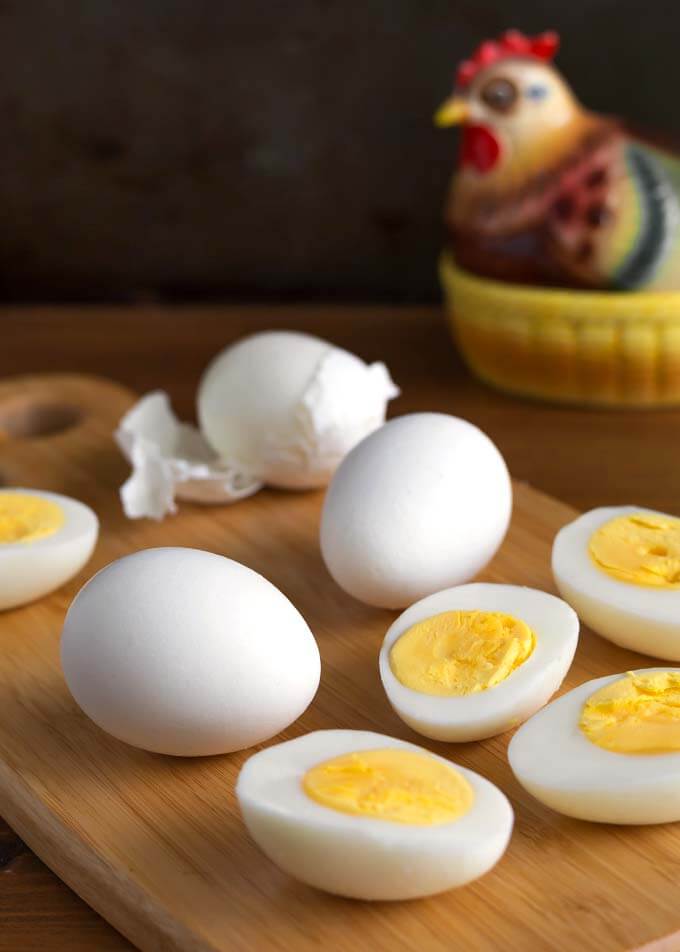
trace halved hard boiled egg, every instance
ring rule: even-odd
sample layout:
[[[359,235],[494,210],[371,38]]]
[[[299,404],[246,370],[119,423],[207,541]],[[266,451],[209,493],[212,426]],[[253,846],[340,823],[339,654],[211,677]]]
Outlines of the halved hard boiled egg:
[[[572,662],[578,639],[579,623],[576,614],[563,600],[542,591],[516,586],[490,583],[474,583],[445,590],[422,599],[403,612],[386,633],[379,661],[381,680],[393,709],[411,728],[430,738],[448,741],[471,741],[493,736],[519,724],[545,704],[561,684]]]
[[[266,749],[252,756],[240,771],[236,791],[244,821],[254,840],[271,860],[290,875],[314,887],[348,897],[370,900],[396,900],[420,897],[461,886],[481,876],[495,865],[506,849],[513,825],[513,810],[503,793],[483,777],[410,743],[376,733],[347,730],[323,730]]]
[[[76,575],[89,559],[97,542],[99,523],[96,515],[88,506],[67,496],[35,489],[11,488],[0,490],[0,610],[22,605],[46,595]]]
[[[599,508],[586,513],[560,530],[553,544],[552,565],[555,582],[561,594],[578,613],[584,623],[598,634],[623,647],[647,654],[680,662],[680,519],[661,513],[630,506]]]
[[[533,796],[556,811],[585,820],[624,824],[653,824],[680,820],[680,668],[651,668],[591,680],[552,702],[523,725],[514,736],[508,750],[510,765],[518,780]]]

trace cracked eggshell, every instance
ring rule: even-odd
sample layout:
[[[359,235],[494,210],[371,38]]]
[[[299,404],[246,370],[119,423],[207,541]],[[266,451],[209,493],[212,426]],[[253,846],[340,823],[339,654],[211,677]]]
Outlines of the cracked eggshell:
[[[126,517],[133,519],[147,517],[161,520],[166,514],[176,512],[176,498],[207,504],[228,504],[247,497],[258,491],[262,484],[250,474],[219,460],[196,427],[178,420],[171,408],[168,396],[164,391],[154,391],[144,396],[124,415],[114,435],[117,443],[132,467],[132,473],[120,489],[120,497]]]
[[[513,495],[508,472],[499,450],[483,432],[465,420],[441,413],[417,413],[393,419],[360,443],[341,464],[330,485],[323,508],[320,540],[323,557],[330,574],[346,592],[371,605],[387,608],[403,608],[431,593],[467,582],[488,563],[500,545],[508,527]]]
[[[184,756],[220,754],[246,748],[271,738],[299,717],[314,698],[320,679],[320,658],[316,641],[300,613],[274,585],[247,567],[222,556],[196,549],[169,547],[142,550],[111,563],[84,585],[67,613],[62,634],[61,659],[67,684],[78,705],[96,724],[120,740],[149,751]]]
[[[250,336],[227,348],[212,361],[199,384],[198,413],[201,430],[219,456],[266,483],[285,488],[301,489],[325,486],[336,467],[352,447],[384,422],[387,402],[399,393],[383,363],[366,364],[359,358],[316,337],[297,332],[273,331]]]

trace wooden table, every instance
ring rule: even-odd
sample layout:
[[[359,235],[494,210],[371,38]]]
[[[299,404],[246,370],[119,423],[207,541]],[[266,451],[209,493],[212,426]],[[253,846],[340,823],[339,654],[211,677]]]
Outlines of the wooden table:
[[[390,406],[392,414],[432,408],[464,416],[482,427],[497,442],[514,476],[583,509],[602,504],[634,503],[671,511],[680,511],[676,475],[680,469],[680,411],[588,411],[548,407],[497,394],[473,380],[455,355],[438,308],[244,306],[166,307],[145,305],[125,308],[99,307],[7,309],[0,316],[0,376],[41,371],[79,371],[110,376],[142,392],[156,387],[168,390],[180,415],[191,417],[196,385],[203,367],[217,350],[244,333],[271,328],[293,328],[319,334],[369,360],[384,359],[404,394]],[[106,952],[127,949],[131,946],[62,884],[0,821],[0,952]]]

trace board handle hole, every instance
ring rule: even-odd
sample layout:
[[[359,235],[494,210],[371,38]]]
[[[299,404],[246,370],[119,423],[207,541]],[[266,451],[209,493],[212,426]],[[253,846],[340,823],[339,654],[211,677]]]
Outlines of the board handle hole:
[[[28,439],[54,435],[65,431],[77,425],[83,419],[83,412],[79,407],[65,402],[34,398],[14,401],[0,405],[0,442],[11,439]]]

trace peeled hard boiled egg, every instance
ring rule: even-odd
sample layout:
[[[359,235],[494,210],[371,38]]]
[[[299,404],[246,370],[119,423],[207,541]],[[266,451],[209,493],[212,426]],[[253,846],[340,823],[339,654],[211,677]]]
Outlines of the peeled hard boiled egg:
[[[83,503],[62,495],[35,489],[12,488],[0,490],[0,610],[22,605],[44,596],[59,587],[77,574],[90,558],[97,541],[99,524],[96,514]]]
[[[680,520],[665,514],[630,506],[599,508],[586,513],[559,531],[553,544],[552,567],[556,584],[561,594],[575,609],[585,624],[600,635],[625,648],[680,662]]]
[[[321,550],[329,572],[343,589],[364,603],[387,608],[403,607],[433,592],[470,580],[494,555],[507,531],[512,505],[511,485],[506,465],[492,441],[475,426],[459,418],[437,413],[417,413],[393,419],[359,444],[344,460],[330,484],[323,510],[321,528]]]
[[[399,393],[383,363],[365,364],[361,359],[318,338],[302,333],[276,331],[254,334],[227,348],[212,361],[201,380],[198,396],[198,414],[202,432],[219,456],[268,484],[288,488],[304,488],[324,486],[343,457],[357,443],[384,422],[387,401]]]
[[[471,741],[493,736],[519,724],[545,704],[561,684],[572,662],[578,639],[579,623],[575,612],[562,600],[544,592],[512,585],[478,583],[452,588],[433,594],[407,609],[388,630],[380,653],[379,666],[383,685],[393,709],[411,728],[430,738],[447,741]]]
[[[224,753],[251,746],[275,735],[300,716],[312,700],[319,684],[320,658],[315,640],[300,613],[275,586],[247,567],[216,554],[189,548],[155,548],[140,551],[111,563],[88,582],[71,605],[64,624],[61,651],[63,669],[69,689],[84,712],[103,729],[129,744],[155,752],[191,756]]]
[[[239,774],[236,793],[247,828],[264,853],[285,872],[312,886],[344,896],[368,900],[398,900],[425,896],[466,884],[490,870],[504,853],[512,831],[513,812],[506,798],[494,785],[477,774],[412,744],[372,732],[325,729],[263,750],[249,758]]]
[[[680,669],[652,668],[591,680],[554,701],[524,724],[513,737],[508,750],[510,765],[518,780],[533,796],[554,810],[579,819],[620,824],[647,824],[680,821]]]

